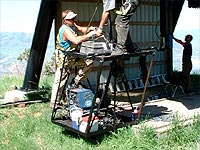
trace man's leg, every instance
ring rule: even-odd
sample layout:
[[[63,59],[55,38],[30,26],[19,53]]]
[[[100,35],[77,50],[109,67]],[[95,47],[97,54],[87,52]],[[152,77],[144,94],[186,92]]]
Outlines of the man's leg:
[[[116,50],[111,54],[120,54],[127,53],[127,51],[130,52],[132,52],[133,45],[129,31],[129,25],[130,19],[134,12],[135,11],[133,7],[131,7],[129,11],[125,14],[127,15],[117,15],[116,19],[115,20],[117,36],[117,43]]]
[[[190,93],[191,89],[191,86],[190,73],[192,69],[192,63],[188,63],[190,64],[183,64],[183,70],[182,68],[183,78],[184,88],[185,86],[184,90],[185,88],[185,93]]]
[[[85,60],[85,64],[82,70],[81,68],[78,72],[78,73],[75,78],[75,84],[78,85],[81,79],[82,80],[86,80],[87,78],[88,73],[91,71],[93,63],[93,60],[87,59]]]
[[[55,77],[53,85],[51,94],[51,98],[50,107],[52,107],[57,99],[57,102],[60,102],[64,97],[64,93],[63,93],[65,86],[66,81],[68,77],[67,73],[66,72],[65,68],[63,68],[63,73],[62,75],[61,82],[60,80],[61,74],[61,70],[62,68],[60,67],[58,67],[55,73]],[[60,81],[60,86],[59,87],[59,83]]]
[[[116,54],[114,53],[121,55],[119,54],[127,53],[126,47],[126,43],[128,36],[129,31],[129,27],[128,22],[130,21],[126,19],[128,19],[127,16],[117,15],[116,20],[115,18],[115,22],[116,26],[115,25],[117,36],[117,45],[115,51],[111,54]]]
[[[52,107],[54,105],[55,101],[60,102],[62,101],[60,100],[65,100],[65,91],[64,91],[66,86],[66,82],[67,82],[70,71],[70,67],[71,65],[74,61],[74,59],[70,57],[66,56],[64,56],[60,54],[60,55],[56,57],[56,62],[57,68],[55,74],[54,81],[52,89],[51,98],[50,107]],[[63,61],[65,61],[64,63],[63,65]]]

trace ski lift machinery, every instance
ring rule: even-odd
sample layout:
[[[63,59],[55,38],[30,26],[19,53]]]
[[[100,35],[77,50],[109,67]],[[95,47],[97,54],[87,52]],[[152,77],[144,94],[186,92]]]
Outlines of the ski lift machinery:
[[[95,135],[100,134],[111,131],[115,131],[117,128],[124,127],[130,125],[137,124],[142,108],[147,86],[150,73],[156,48],[146,49],[136,53],[131,53],[120,55],[110,55],[109,49],[104,49],[106,47],[101,47],[102,49],[98,54],[98,50],[90,45],[91,46],[86,47],[91,52],[87,53],[69,51],[65,52],[65,55],[72,56],[76,58],[87,59],[91,59],[97,62],[99,70],[97,72],[97,77],[96,75],[97,82],[93,90],[90,86],[87,88],[79,87],[81,88],[70,88],[67,83],[66,87],[69,87],[65,90],[67,105],[60,103],[56,101],[53,108],[52,115],[51,119],[53,123],[66,128],[66,129],[74,132],[85,137],[89,137]],[[130,98],[129,91],[125,85],[125,89],[127,96],[128,100],[130,104],[130,108],[126,109],[120,106],[117,106],[116,99],[116,83],[119,77],[123,83],[126,79],[124,72],[119,69],[120,66],[118,65],[117,60],[126,60],[132,57],[137,57],[141,55],[151,55],[151,60],[141,100],[139,107],[134,107]],[[103,68],[104,63],[110,60],[110,68],[107,80],[103,89],[100,88],[100,78]],[[113,83],[114,93],[109,92],[109,85],[111,82],[111,77],[113,77]],[[89,41],[90,44],[93,43],[94,46],[98,45],[97,49],[100,48],[101,43]],[[112,98],[112,104],[111,101],[111,96]]]
[[[111,55],[113,44],[111,41],[104,37],[104,41],[99,42],[95,40],[83,42],[81,46],[80,52],[68,51],[65,52],[65,56],[72,56],[79,59],[91,59],[97,62],[98,66],[97,76],[96,77],[97,81],[95,87],[96,88],[92,88],[88,79],[89,87],[87,88],[72,88],[68,87],[69,83],[67,80],[65,92],[66,96],[66,103],[58,102],[56,98],[52,113],[51,119],[52,123],[63,127],[84,137],[90,137],[96,135],[105,133],[110,131],[114,131],[119,128],[131,125],[137,124],[138,120],[139,120],[143,105],[147,86],[150,73],[153,62],[155,51],[158,49],[154,47],[146,49],[141,49],[136,53],[129,53],[121,55]],[[123,70],[119,69],[120,67],[117,60],[128,60],[132,57],[138,57],[142,55],[151,55],[151,60],[146,79],[144,87],[143,92],[139,106],[133,106],[132,102],[130,98],[129,91],[125,85],[125,89],[130,106],[129,109],[127,109],[117,105],[116,100],[117,89],[116,88],[117,79],[121,78],[121,81],[125,83],[126,77]],[[109,61],[110,63],[109,73],[104,88],[100,89],[100,78],[103,68],[104,63]],[[114,91],[112,92],[109,91],[109,85],[111,82],[111,78],[113,78],[113,87]],[[95,8],[94,14],[96,13],[97,7]],[[75,66],[75,73],[77,68]],[[59,84],[60,87],[60,81]]]

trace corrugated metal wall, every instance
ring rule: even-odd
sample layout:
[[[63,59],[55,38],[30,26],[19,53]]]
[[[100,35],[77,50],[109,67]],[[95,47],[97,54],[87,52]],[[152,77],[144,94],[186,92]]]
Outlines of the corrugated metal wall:
[[[144,0],[138,8],[134,15],[132,16],[130,26],[131,24],[130,31],[133,42],[136,42],[137,45],[143,48],[154,46],[155,46],[159,47],[160,25],[159,27],[160,11],[160,0]],[[70,9],[77,13],[78,15],[76,19],[79,23],[80,25],[84,25],[87,26],[94,12],[95,8],[97,5],[97,3],[93,2],[64,2],[64,0],[61,4],[61,11],[68,9]],[[154,61],[151,73],[151,75],[166,74],[166,65],[166,52],[162,51],[157,51],[154,58]],[[125,73],[127,78],[130,79],[139,78],[141,73],[140,71],[139,62],[139,57],[134,57],[129,60],[124,62],[125,66]],[[102,2],[98,5],[98,9],[96,13],[92,22],[92,26],[97,26],[101,18],[102,8]],[[89,79],[91,83],[92,84],[96,83],[96,78],[94,78],[94,75],[96,75],[96,71],[94,71],[89,75]],[[104,70],[101,81],[104,82],[106,79],[108,74],[108,70]],[[151,57],[147,55],[147,66],[149,65]],[[113,23],[114,21],[114,15],[111,16]],[[115,37],[115,30],[113,25],[113,31]],[[105,65],[106,66],[110,65],[108,61]],[[95,62],[94,68],[97,66]],[[94,70],[97,70],[97,68],[95,69]]]

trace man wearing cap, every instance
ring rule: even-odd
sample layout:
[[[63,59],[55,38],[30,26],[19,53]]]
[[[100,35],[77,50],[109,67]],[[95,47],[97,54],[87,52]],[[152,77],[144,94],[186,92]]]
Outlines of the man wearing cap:
[[[75,84],[78,88],[78,85],[81,79],[85,79],[87,74],[88,74],[91,69],[93,61],[91,60],[84,60],[80,59],[78,60],[71,56],[65,56],[64,52],[66,51],[70,51],[77,50],[77,46],[82,42],[87,40],[96,34],[96,32],[93,27],[88,27],[90,28],[78,26],[75,22],[75,18],[77,14],[70,10],[66,10],[62,12],[63,25],[62,23],[62,25],[59,29],[56,40],[56,47],[55,51],[56,59],[56,68],[55,77],[52,89],[50,107],[53,107],[54,104],[56,99],[56,94],[57,96],[58,103],[59,102],[64,99],[65,96],[64,91],[65,85],[67,81],[68,76],[71,67],[76,65],[79,66],[79,65],[84,66],[83,71],[81,68],[78,72],[74,80],[74,86]],[[84,34],[82,35],[78,36],[78,32],[80,32]],[[65,57],[65,61],[64,63],[64,59]],[[59,83],[60,81],[60,85],[59,87]]]
[[[182,74],[184,85],[185,93],[187,94],[191,92],[191,88],[190,73],[192,69],[192,62],[191,58],[192,54],[192,46],[190,42],[191,42],[193,38],[192,35],[189,34],[185,36],[185,42],[181,41],[181,40],[174,37],[173,38],[176,42],[180,44],[184,47],[183,51],[182,60]]]
[[[103,0],[103,10],[102,17],[100,22],[99,27],[97,31],[97,36],[98,36],[102,35],[104,26],[108,18],[110,11],[114,11],[117,15],[116,19],[115,20],[115,26],[117,34],[117,45],[115,51],[112,52],[112,55],[119,55],[127,53],[127,52],[132,53],[136,50],[137,47],[134,44],[131,39],[129,31],[129,25],[130,19],[133,14],[136,10],[136,9],[139,5],[140,1],[138,0],[121,0],[120,8],[120,10],[116,10],[116,4],[115,0]]]

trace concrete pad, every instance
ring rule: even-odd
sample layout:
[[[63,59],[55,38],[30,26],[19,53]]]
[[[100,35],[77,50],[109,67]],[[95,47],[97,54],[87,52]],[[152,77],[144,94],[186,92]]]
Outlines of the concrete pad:
[[[148,102],[147,101],[142,109],[140,120],[145,120],[144,123],[145,126],[154,128],[155,129],[157,133],[161,133],[165,132],[171,128],[172,121],[175,116],[178,115],[179,120],[185,125],[192,122],[194,116],[200,114],[200,93],[197,93],[197,94],[185,96],[181,98],[173,99],[167,99],[165,98],[152,101]],[[133,128],[141,129],[141,124],[133,126]]]

